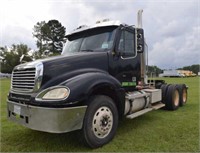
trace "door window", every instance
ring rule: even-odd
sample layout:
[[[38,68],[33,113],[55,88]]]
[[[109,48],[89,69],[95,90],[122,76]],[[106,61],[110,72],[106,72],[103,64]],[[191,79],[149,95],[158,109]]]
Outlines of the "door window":
[[[135,48],[135,42],[134,33],[126,30],[124,30],[123,32],[122,30],[121,36],[119,42],[118,50],[121,52],[123,57],[134,57],[136,55]]]

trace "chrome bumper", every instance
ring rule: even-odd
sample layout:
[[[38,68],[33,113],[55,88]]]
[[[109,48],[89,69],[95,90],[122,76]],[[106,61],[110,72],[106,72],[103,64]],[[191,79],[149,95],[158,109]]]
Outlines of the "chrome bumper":
[[[12,121],[27,127],[34,130],[43,131],[53,133],[60,133],[69,132],[74,130],[81,129],[83,124],[83,120],[85,115],[85,113],[87,106],[74,107],[64,108],[49,108],[33,106],[21,104],[10,101],[7,102],[8,115],[8,119]]]

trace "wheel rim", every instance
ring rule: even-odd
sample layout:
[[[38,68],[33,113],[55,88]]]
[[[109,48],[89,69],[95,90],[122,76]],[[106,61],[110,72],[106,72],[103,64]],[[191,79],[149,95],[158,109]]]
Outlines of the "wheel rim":
[[[92,128],[94,133],[96,137],[101,138],[105,138],[110,132],[113,126],[113,115],[110,109],[109,108],[104,106],[105,107],[100,107],[95,113],[94,118],[93,116],[93,121]]]
[[[175,90],[174,105],[177,106],[179,105],[179,94],[178,90]]]
[[[183,98],[182,96],[183,100],[183,103],[186,103],[187,97],[187,92],[185,88],[183,90]]]

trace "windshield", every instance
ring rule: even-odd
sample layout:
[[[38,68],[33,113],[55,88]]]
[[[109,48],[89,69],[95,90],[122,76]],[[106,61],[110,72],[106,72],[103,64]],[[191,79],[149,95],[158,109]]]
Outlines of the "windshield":
[[[114,37],[116,32],[116,28],[118,27],[103,27],[105,28],[100,28],[92,29],[78,33],[73,34],[68,36],[68,38],[64,48],[62,54],[74,52],[83,52],[85,51],[90,52],[101,51],[105,51],[109,50],[113,47]]]

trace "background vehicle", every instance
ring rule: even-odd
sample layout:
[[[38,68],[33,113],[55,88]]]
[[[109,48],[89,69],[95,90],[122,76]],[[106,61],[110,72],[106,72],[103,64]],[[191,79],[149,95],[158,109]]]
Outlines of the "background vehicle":
[[[115,134],[117,129],[119,119],[124,116],[129,119],[131,119],[151,111],[164,107],[169,110],[175,110],[186,103],[187,99],[187,89],[185,84],[167,84],[162,80],[148,80],[146,76],[146,44],[144,38],[144,32],[142,28],[142,9],[138,13],[138,26],[129,26],[118,21],[110,21],[106,20],[97,22],[94,26],[81,26],[71,33],[66,36],[68,40],[61,56],[35,61],[30,63],[26,63],[16,66],[12,74],[12,82],[11,89],[8,96],[8,118],[13,121],[32,129],[42,131],[54,133],[62,133],[80,129],[82,130],[84,142],[93,148],[99,147],[111,141]]]
[[[163,73],[158,76],[160,77],[185,77],[185,75],[177,70],[164,70],[164,72]]]
[[[191,71],[187,70],[163,70],[165,71],[161,74],[159,74],[159,77],[194,77],[197,75]]]

